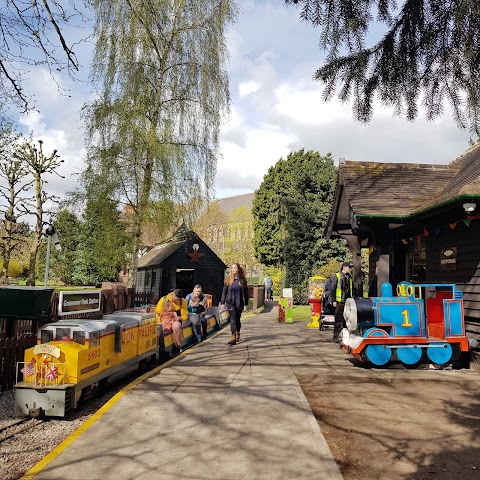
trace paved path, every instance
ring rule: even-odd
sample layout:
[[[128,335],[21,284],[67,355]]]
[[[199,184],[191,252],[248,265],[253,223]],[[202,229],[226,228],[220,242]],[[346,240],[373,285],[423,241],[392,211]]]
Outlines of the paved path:
[[[304,323],[277,324],[277,308],[269,305],[264,312],[244,319],[241,344],[231,347],[225,344],[231,336],[227,328],[198,346],[187,351],[128,391],[82,434],[63,444],[61,453],[56,452],[43,462],[44,466],[34,479],[100,479],[105,480],[144,479],[241,480],[266,479],[288,480],[293,479],[338,480],[342,477],[296,378],[296,374],[330,372],[345,364],[347,358],[314,329],[308,329]],[[319,344],[324,346],[320,355]]]

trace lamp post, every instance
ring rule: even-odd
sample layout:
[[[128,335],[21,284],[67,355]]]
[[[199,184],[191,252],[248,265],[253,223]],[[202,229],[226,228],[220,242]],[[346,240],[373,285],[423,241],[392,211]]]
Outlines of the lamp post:
[[[58,236],[51,222],[46,224],[42,232],[44,234],[47,236],[47,245],[46,260],[44,282],[44,286],[47,287],[48,283],[49,266],[50,260],[50,255],[51,241],[53,238],[55,249],[58,251],[62,250],[59,241]]]

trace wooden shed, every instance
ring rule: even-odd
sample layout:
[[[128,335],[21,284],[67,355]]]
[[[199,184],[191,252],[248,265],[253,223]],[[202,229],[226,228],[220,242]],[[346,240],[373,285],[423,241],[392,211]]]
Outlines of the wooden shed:
[[[158,294],[158,298],[170,292],[176,288],[182,289],[185,295],[191,292],[196,284],[202,285],[203,292],[213,295],[213,305],[217,305],[220,301],[224,280],[225,271],[227,267],[224,263],[197,234],[181,226],[171,241],[154,247],[140,258],[138,265],[136,288],[136,292],[154,292]]]
[[[463,291],[467,334],[480,349],[480,143],[447,165],[382,163],[344,161],[340,162],[335,195],[327,226],[327,238],[343,237],[347,241],[354,258],[354,280],[359,281],[361,248],[369,248],[369,277],[377,279],[377,286],[388,280],[395,286],[399,281],[406,280],[415,283],[456,283],[459,289]]]

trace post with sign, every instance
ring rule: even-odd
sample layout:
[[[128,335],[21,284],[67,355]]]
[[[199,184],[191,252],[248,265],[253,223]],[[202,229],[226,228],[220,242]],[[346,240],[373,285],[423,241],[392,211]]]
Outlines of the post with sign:
[[[293,292],[291,288],[283,289],[282,294],[279,301],[279,312],[278,323],[293,323]]]
[[[83,291],[61,291],[59,295],[59,304],[58,315],[65,315],[75,313],[100,312],[101,302],[101,290],[85,290]]]

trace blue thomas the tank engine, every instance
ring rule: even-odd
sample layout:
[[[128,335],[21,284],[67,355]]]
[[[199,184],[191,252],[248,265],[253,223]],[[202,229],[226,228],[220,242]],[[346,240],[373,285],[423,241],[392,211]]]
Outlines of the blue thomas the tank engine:
[[[341,337],[343,348],[362,362],[369,362],[376,366],[382,366],[391,361],[397,360],[408,366],[416,365],[424,361],[440,364],[445,364],[459,357],[462,352],[469,352],[468,340],[465,334],[463,299],[462,291],[456,289],[455,284],[422,284],[416,285],[402,281],[397,287],[397,296],[393,296],[391,283],[383,283],[381,287],[381,296],[368,298],[351,298],[346,301],[344,315],[347,327],[342,330]]]

